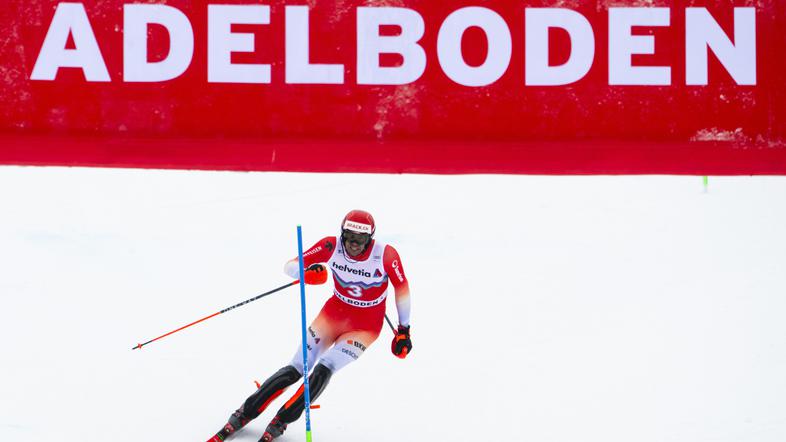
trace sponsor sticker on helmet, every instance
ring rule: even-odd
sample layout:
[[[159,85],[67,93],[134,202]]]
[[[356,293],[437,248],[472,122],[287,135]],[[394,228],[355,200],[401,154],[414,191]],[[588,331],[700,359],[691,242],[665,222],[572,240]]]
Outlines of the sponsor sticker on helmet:
[[[372,229],[371,225],[355,222],[350,220],[346,220],[344,224],[344,229],[354,231],[359,233],[370,234],[372,233]]]

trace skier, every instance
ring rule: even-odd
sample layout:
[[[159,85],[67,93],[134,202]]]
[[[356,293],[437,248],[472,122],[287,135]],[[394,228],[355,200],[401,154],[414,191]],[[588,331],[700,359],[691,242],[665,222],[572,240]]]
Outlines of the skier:
[[[397,332],[391,344],[392,353],[403,360],[413,348],[410,337],[410,297],[408,284],[399,255],[393,247],[376,241],[373,237],[376,225],[370,213],[360,210],[352,210],[342,220],[340,237],[331,236],[323,238],[303,254],[305,270],[304,281],[309,284],[320,284],[327,281],[327,266],[332,270],[334,285],[333,294],[308,328],[307,340],[310,395],[313,401],[323,392],[333,374],[362,355],[367,348],[379,337],[383,324],[388,282],[393,284],[399,321]],[[268,378],[230,417],[227,424],[207,442],[221,442],[260,415],[268,405],[289,387],[303,377],[304,370],[301,344],[290,363]],[[300,389],[282,406],[266,428],[259,442],[269,442],[282,435],[288,424],[298,419],[305,408],[304,388],[301,384]],[[299,278],[298,257],[286,262],[284,272],[292,278]]]

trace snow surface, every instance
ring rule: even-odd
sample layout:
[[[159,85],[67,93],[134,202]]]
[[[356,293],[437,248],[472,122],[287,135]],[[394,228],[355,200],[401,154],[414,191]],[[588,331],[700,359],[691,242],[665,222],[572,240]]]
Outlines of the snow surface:
[[[786,177],[711,177],[707,194],[699,177],[602,177],[346,175],[2,167],[0,171],[0,358],[0,441],[204,442],[262,380],[289,361],[300,341],[299,298],[296,287],[231,311],[135,351],[133,346],[287,282],[281,268],[296,252],[296,224],[302,224],[306,243],[337,232],[340,219],[348,209],[366,208],[378,219],[378,238],[397,246],[412,284],[414,353],[404,361],[389,354],[389,330],[357,361],[335,375],[312,415],[314,441],[724,442],[783,442],[786,435]],[[254,442],[291,390],[233,440]],[[308,315],[312,318],[331,293],[328,285],[308,289]],[[303,419],[289,428],[281,442],[305,440]],[[387,311],[396,320],[393,301]]]

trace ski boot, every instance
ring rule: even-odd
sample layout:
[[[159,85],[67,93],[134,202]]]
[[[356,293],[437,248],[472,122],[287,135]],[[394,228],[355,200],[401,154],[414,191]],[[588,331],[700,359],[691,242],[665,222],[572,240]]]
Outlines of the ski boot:
[[[210,439],[206,442],[223,442],[231,435],[246,425],[250,420],[248,419],[238,410],[231,415],[226,425]]]
[[[270,442],[279,437],[283,434],[287,427],[287,423],[281,421],[280,416],[275,416],[269,424],[259,442]]]

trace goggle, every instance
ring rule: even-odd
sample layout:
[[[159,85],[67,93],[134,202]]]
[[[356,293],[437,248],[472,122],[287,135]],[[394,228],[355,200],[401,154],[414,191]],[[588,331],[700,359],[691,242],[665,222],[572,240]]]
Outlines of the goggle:
[[[366,245],[370,240],[372,235],[367,234],[354,232],[349,230],[342,230],[342,240],[346,242],[353,242],[359,244]]]

